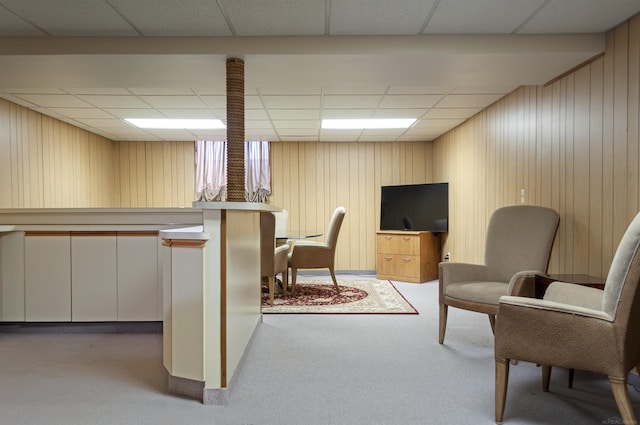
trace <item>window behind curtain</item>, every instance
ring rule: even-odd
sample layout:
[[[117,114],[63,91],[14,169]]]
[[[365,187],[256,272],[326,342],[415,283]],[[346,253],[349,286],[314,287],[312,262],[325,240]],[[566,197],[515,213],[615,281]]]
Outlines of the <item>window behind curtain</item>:
[[[227,185],[226,176],[227,161],[226,154],[226,141],[210,141],[198,140],[196,144],[196,160],[195,197],[196,201],[225,201]],[[245,146],[245,199],[249,202],[266,202],[271,193],[269,156],[270,152],[268,141],[246,141]]]

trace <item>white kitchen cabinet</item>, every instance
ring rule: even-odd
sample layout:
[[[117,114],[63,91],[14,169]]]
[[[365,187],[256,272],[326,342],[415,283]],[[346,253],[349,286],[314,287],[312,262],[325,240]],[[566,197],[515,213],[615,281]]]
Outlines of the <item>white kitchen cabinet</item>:
[[[71,321],[71,238],[69,232],[26,232],[24,241],[25,263],[25,320],[29,322],[52,322]]]
[[[72,273],[72,321],[84,322],[107,321],[116,321],[118,317],[117,282],[117,267],[116,232],[73,232],[71,237]]]
[[[117,242],[118,321],[156,321],[161,320],[162,312],[157,299],[161,296],[161,289],[159,276],[158,245],[158,239],[157,232],[134,232],[130,233],[118,233]]]

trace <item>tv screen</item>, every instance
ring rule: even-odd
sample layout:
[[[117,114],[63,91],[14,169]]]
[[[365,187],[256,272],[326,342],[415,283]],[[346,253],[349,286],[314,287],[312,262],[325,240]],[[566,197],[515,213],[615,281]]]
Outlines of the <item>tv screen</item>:
[[[406,230],[440,232],[448,232],[448,183],[434,183],[430,184],[421,184],[386,186],[381,187],[381,201],[380,230]]]

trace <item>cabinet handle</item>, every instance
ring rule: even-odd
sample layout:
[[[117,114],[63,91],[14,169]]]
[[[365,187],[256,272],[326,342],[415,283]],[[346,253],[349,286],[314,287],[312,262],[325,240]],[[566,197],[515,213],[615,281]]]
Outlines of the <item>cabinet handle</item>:
[[[385,235],[384,238],[387,240],[391,240],[392,238],[392,236]]]
[[[385,256],[385,258],[384,256],[385,260],[389,261],[393,259],[393,257],[389,256]]]
[[[403,236],[402,239],[406,241],[409,241],[411,238],[407,236]]]
[[[409,262],[411,261],[411,258],[406,257],[402,259],[404,260],[402,261]]]

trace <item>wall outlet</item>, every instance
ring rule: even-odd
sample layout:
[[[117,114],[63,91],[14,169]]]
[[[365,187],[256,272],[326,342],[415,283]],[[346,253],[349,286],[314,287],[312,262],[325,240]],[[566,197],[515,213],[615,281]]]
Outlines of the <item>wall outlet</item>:
[[[445,263],[446,262],[450,262],[451,260],[451,256],[450,252],[447,252],[444,258]]]
[[[520,192],[520,200],[521,204],[524,204],[525,202],[525,190],[523,187]]]

